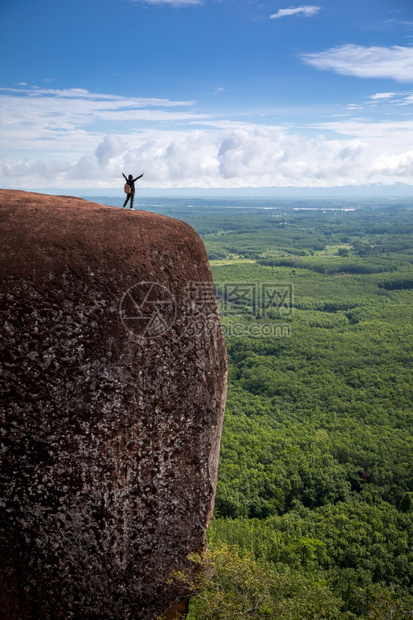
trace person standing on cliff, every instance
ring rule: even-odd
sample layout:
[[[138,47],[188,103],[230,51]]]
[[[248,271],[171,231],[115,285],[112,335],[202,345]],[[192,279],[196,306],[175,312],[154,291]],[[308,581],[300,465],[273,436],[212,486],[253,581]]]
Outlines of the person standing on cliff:
[[[138,176],[134,179],[132,175],[130,173],[127,178],[125,174],[122,171],[122,174],[125,180],[127,185],[131,188],[129,193],[128,193],[125,201],[122,208],[126,207],[127,204],[129,200],[131,200],[130,209],[133,209],[134,198],[135,192],[135,181],[136,181],[142,177],[143,177],[143,173],[139,176]]]

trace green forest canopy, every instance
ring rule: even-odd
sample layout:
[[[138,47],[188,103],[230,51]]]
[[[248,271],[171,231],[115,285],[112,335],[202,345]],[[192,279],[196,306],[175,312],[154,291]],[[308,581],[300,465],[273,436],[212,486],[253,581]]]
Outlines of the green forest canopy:
[[[201,594],[192,600],[190,618],[277,618],[302,620],[306,618],[408,618],[413,614],[413,427],[411,363],[412,359],[413,204],[354,204],[344,211],[338,203],[305,203],[261,201],[260,208],[208,207],[198,204],[189,211],[183,205],[165,212],[190,222],[202,236],[209,252],[229,355],[229,389],[222,442],[215,514],[209,530],[211,575],[201,586]],[[259,298],[264,288],[271,284],[282,292],[267,305]]]

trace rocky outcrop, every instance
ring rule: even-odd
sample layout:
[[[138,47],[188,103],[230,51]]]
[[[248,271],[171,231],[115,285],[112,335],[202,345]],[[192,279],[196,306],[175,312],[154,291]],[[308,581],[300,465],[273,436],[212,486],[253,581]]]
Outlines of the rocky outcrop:
[[[0,194],[1,318],[4,350],[1,467],[0,529],[0,616],[6,620],[133,619],[151,620],[191,593],[169,579],[174,570],[192,570],[187,554],[202,549],[213,506],[226,383],[226,354],[213,293],[211,274],[203,244],[194,231],[185,223],[151,213],[110,208],[78,199],[2,190]]]

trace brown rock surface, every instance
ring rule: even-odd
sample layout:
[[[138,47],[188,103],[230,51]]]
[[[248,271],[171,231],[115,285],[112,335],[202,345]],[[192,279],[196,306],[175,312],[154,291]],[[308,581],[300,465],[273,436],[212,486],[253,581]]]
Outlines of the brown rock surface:
[[[1,320],[4,346],[0,509],[0,616],[6,620],[131,619],[150,620],[189,594],[167,581],[172,569],[188,569],[187,554],[202,548],[213,506],[226,383],[226,353],[211,287],[212,279],[203,243],[189,226],[177,220],[145,212],[116,209],[73,198],[0,190]]]

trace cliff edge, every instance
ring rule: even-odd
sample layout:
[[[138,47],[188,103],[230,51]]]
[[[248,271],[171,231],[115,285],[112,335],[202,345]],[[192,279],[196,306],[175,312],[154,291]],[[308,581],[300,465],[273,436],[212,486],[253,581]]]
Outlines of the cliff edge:
[[[183,222],[147,212],[116,209],[73,198],[0,190],[1,324],[4,353],[1,446],[0,549],[0,615],[6,620],[127,619],[151,620],[191,593],[169,580],[173,570],[192,570],[186,556],[201,549],[213,508],[226,387],[226,353],[213,292],[212,279],[204,246],[194,230]]]

